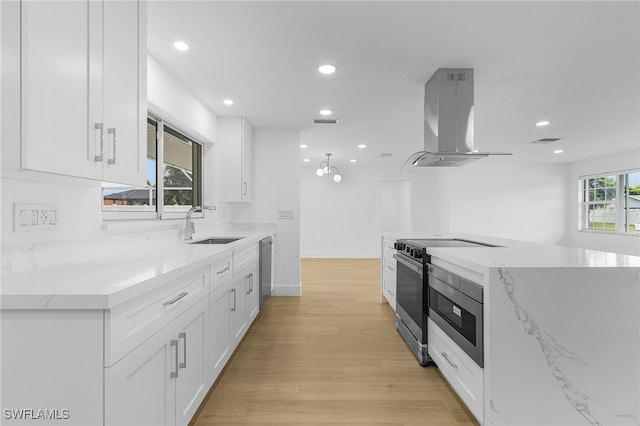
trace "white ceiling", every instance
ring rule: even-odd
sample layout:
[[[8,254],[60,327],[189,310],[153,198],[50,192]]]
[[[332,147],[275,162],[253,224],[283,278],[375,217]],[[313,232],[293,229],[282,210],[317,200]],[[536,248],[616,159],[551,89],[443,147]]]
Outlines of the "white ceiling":
[[[640,141],[640,3],[601,1],[497,1],[407,1],[257,1],[149,1],[148,51],[218,115],[243,115],[256,127],[293,127],[301,129],[301,142],[310,146],[300,154],[316,164],[322,160],[325,152],[333,152],[332,164],[345,166],[352,157],[360,164],[380,164],[400,167],[409,154],[422,149],[424,84],[438,67],[467,67],[475,69],[475,132],[476,150],[514,152],[514,161],[567,162],[638,148]],[[336,125],[313,125],[321,108],[331,108],[340,122]],[[327,61],[340,67],[332,77],[319,74],[316,68]],[[559,137],[563,140],[550,145],[533,145],[529,142],[545,137]],[[171,46],[174,40],[185,40],[192,48],[187,52],[178,52]],[[540,129],[534,123],[545,118],[552,124]],[[231,107],[221,104],[227,96],[236,102]],[[380,153],[393,153],[390,159],[379,158]],[[363,151],[355,147],[360,142],[369,146]],[[562,155],[553,155],[553,149],[565,149]]]

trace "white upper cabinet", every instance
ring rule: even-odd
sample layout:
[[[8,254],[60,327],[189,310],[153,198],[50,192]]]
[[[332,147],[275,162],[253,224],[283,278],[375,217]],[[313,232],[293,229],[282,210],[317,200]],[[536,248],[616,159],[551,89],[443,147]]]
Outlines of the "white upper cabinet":
[[[252,202],[252,127],[245,117],[218,117],[218,133],[215,145],[215,159],[217,200],[225,202]]]
[[[26,169],[143,186],[146,181],[146,4],[142,1],[112,2],[81,1],[67,2],[23,1],[21,5],[21,112],[21,168]]]

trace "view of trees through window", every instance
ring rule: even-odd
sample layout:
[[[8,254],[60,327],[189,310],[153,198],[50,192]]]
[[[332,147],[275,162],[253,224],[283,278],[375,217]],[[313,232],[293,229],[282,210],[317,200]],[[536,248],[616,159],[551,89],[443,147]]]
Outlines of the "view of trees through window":
[[[200,144],[192,140],[180,132],[166,125],[163,121],[149,118],[147,125],[147,183],[145,187],[136,187],[116,185],[107,183],[103,184],[103,211],[137,211],[162,213],[186,211],[193,206],[201,204],[202,196],[202,148]],[[162,167],[159,185],[157,165],[160,152],[162,161]],[[157,194],[161,194],[162,204],[158,207]]]
[[[628,233],[640,232],[640,172],[618,174],[609,174],[582,178],[581,229]]]

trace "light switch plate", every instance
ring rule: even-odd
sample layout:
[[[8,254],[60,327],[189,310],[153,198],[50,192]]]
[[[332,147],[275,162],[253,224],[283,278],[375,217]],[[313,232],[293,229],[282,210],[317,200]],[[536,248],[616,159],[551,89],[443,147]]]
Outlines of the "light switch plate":
[[[59,215],[59,206],[56,204],[20,204],[16,203],[14,206],[14,231],[20,232],[23,231],[41,231],[58,229]]]

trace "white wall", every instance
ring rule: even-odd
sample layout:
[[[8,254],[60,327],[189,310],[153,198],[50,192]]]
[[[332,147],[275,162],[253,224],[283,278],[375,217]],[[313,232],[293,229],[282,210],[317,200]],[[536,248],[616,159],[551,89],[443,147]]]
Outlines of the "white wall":
[[[569,206],[568,165],[547,165],[519,163],[503,159],[484,159],[457,169],[431,169],[418,172],[401,172],[396,168],[386,168],[359,166],[341,167],[342,183],[336,184],[328,177],[320,178],[315,175],[316,165],[303,167],[301,181],[301,257],[378,257],[379,253],[381,179],[400,177],[413,179],[413,228],[410,232],[415,235],[436,233],[461,232],[554,244],[566,244]]]
[[[488,158],[471,163],[461,168],[458,173],[450,174],[446,191],[450,193],[449,220],[450,231],[487,235],[534,242],[564,245],[568,244],[568,230],[571,200],[568,183],[569,167],[565,164],[545,164],[516,162],[506,158]]]
[[[640,169],[640,149],[573,163],[570,166],[570,180],[569,184],[571,203],[570,213],[569,244],[576,247],[640,256],[640,238],[637,234],[619,235],[605,233],[582,231],[578,230],[579,222],[578,201],[580,196],[578,185],[579,176]]]
[[[380,170],[369,167],[339,167],[343,178],[340,183],[335,183],[330,176],[318,177],[315,172],[318,165],[302,166],[301,185],[301,257],[364,257],[376,257],[379,243],[380,193],[379,186]]]
[[[230,222],[237,224],[249,222],[262,223],[276,223],[276,235],[274,245],[274,295],[300,295],[301,290],[300,269],[300,164],[299,151],[300,135],[298,129],[269,128],[253,128],[253,203],[220,203],[221,212],[229,210]],[[293,210],[293,219],[279,219],[278,210]]]
[[[211,143],[215,141],[217,125],[217,116],[207,107],[188,89],[167,70],[151,55],[147,55],[147,88],[148,108],[152,113],[157,114],[170,123],[184,131],[199,141]]]

